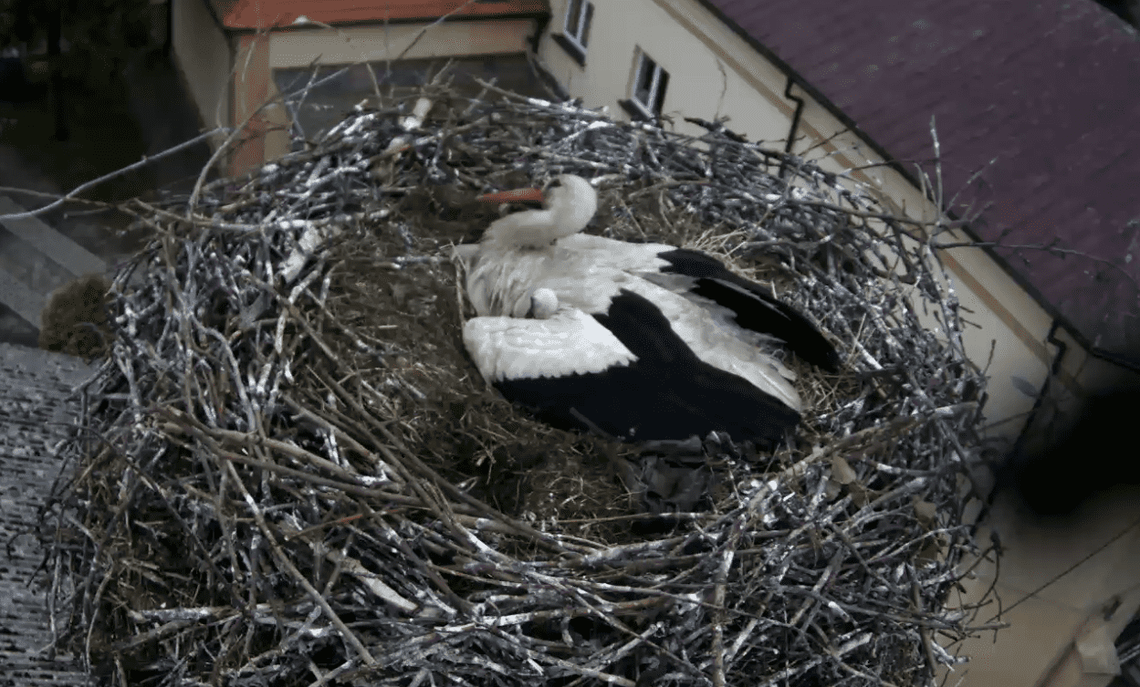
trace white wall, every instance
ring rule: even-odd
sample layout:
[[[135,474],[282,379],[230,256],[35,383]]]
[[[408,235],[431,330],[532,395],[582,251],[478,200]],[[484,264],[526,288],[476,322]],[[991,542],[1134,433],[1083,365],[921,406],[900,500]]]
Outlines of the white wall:
[[[559,82],[589,107],[606,107],[618,119],[629,119],[617,105],[617,100],[628,98],[634,76],[636,48],[640,48],[671,75],[662,115],[673,117],[676,130],[699,134],[699,128],[681,121],[681,115],[713,120],[719,115],[734,115],[729,126],[753,140],[771,140],[785,136],[791,110],[768,93],[753,87],[767,77],[775,82],[783,77],[767,63],[754,65],[764,73],[754,84],[746,83],[725,60],[679,22],[676,6],[645,0],[602,0],[595,3],[585,69],[573,61],[560,46],[548,39],[542,41],[539,54]],[[556,33],[564,31],[567,0],[551,0],[553,18],[549,30]]]

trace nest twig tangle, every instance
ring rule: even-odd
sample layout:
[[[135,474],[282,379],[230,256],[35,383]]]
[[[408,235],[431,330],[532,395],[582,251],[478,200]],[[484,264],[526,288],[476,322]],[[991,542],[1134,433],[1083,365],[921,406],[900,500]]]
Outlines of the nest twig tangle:
[[[933,684],[937,665],[955,661],[943,648],[968,632],[963,614],[945,610],[960,562],[972,545],[962,513],[963,464],[976,448],[984,379],[963,355],[957,307],[922,226],[893,219],[868,195],[805,160],[750,143],[714,125],[698,139],[576,107],[515,96],[486,86],[483,97],[467,101],[436,87],[382,109],[359,108],[316,143],[239,179],[202,186],[193,205],[132,203],[130,209],[155,230],[155,239],[113,283],[113,351],[85,390],[85,427],[59,450],[72,462],[72,477],[57,493],[53,600],[63,614],[57,645],[79,651],[104,685],[762,685]],[[639,448],[549,428],[513,408],[487,387],[463,352],[460,331],[467,307],[446,245],[476,238],[491,218],[471,201],[478,193],[567,172],[601,179],[602,209],[594,226],[615,237],[697,243],[773,286],[832,335],[845,359],[841,375],[800,370],[807,409],[797,438],[773,456],[712,436],[701,447],[716,477],[706,509],[668,516],[667,527],[639,527],[646,519],[615,466],[640,461]]]

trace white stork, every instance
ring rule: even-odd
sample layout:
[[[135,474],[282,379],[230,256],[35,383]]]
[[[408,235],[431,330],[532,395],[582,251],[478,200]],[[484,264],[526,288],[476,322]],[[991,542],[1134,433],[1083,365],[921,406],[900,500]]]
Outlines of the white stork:
[[[467,292],[477,314],[464,326],[464,343],[481,374],[507,397],[555,425],[582,428],[593,426],[625,440],[682,439],[716,430],[765,445],[777,443],[798,421],[801,402],[791,383],[795,375],[770,353],[781,342],[802,359],[834,371],[839,361],[833,347],[802,314],[775,299],[767,288],[736,275],[707,254],[662,244],[624,242],[581,233],[597,209],[597,193],[586,179],[562,174],[544,192],[534,188],[482,196],[492,202],[543,201],[543,208],[509,214],[490,225],[479,244],[458,245],[456,252],[465,267]]]

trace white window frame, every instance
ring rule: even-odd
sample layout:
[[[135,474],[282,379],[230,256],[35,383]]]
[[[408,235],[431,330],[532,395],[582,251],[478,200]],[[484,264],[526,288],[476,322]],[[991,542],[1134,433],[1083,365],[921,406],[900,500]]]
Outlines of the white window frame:
[[[640,109],[647,116],[655,119],[661,116],[661,111],[654,111],[654,104],[659,98],[658,94],[662,81],[662,74],[668,81],[668,73],[654,60],[643,51],[639,49],[637,53],[636,67],[630,95],[630,102]],[[646,67],[646,63],[650,64],[653,71],[651,76],[647,102],[642,101],[639,96],[639,87],[641,83],[643,71]],[[664,93],[660,93],[660,97],[663,110]]]
[[[564,28],[563,35],[585,55],[589,39],[588,35],[590,26],[587,22],[588,19],[592,20],[593,10],[593,3],[588,0],[568,0],[564,22]],[[578,13],[576,18],[571,18],[576,3],[578,3]],[[571,27],[576,27],[577,31],[572,31]]]

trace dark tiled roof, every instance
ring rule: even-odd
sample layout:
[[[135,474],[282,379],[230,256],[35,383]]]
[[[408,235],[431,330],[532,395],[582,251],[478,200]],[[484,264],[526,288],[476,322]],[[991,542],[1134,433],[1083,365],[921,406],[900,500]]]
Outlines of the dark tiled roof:
[[[459,0],[213,0],[226,27],[232,29],[255,29],[270,26],[288,26],[301,16],[328,24],[367,23],[432,19],[446,16],[453,19],[544,14],[550,12],[544,0],[506,0],[482,3]]]
[[[1031,3],[918,0],[837,3],[825,0],[702,0],[762,51],[770,51],[844,114],[879,147],[901,162],[931,159],[930,117],[936,117],[946,191],[963,191],[962,203],[992,203],[982,219],[971,227],[980,238],[1015,245],[1050,244],[1085,255],[1051,255],[1039,250],[996,249],[1020,281],[1097,349],[1140,361],[1140,39],[1128,25],[1090,0],[1043,0]],[[969,176],[982,169],[977,181],[966,188]]]

